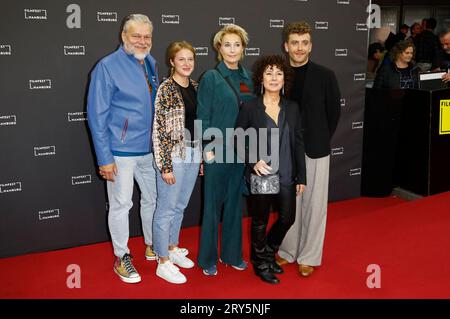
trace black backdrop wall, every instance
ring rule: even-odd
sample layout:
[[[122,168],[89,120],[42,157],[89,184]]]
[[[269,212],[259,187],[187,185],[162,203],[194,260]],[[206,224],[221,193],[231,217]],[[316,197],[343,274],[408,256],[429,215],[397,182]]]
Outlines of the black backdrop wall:
[[[165,50],[171,41],[184,39],[193,43],[197,50],[197,63],[193,78],[197,79],[201,73],[215,65],[216,55],[211,44],[213,35],[223,24],[233,22],[245,28],[251,37],[244,64],[250,67],[259,55],[282,52],[282,26],[293,20],[306,20],[314,29],[312,59],[336,71],[342,94],[342,116],[333,141],[330,182],[330,201],[360,196],[360,185],[364,92],[364,75],[366,63],[367,28],[366,24],[368,0],[272,0],[230,0],[224,1],[186,0],[109,0],[93,1],[10,0],[2,2],[0,16],[0,257],[68,247],[109,240],[107,225],[107,200],[104,182],[99,179],[86,121],[86,94],[90,71],[99,59],[116,49],[119,41],[121,19],[130,13],[145,13],[154,23],[154,41],[152,53],[160,63],[160,78],[168,74],[164,61]],[[184,226],[195,225],[200,222],[200,177],[184,219]],[[138,212],[138,196],[135,190],[135,205],[131,211],[130,234],[134,236],[141,234]]]

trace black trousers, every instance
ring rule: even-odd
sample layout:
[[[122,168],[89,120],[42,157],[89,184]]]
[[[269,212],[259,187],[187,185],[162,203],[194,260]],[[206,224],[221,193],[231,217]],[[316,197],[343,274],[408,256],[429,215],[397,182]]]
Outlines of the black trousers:
[[[250,195],[249,202],[252,215],[251,234],[251,260],[253,265],[257,267],[274,261],[275,255],[285,236],[295,220],[296,198],[296,193],[295,184],[290,185],[280,185],[280,193],[275,195]],[[276,221],[267,233],[267,226],[269,218],[271,206],[278,207],[278,217]]]

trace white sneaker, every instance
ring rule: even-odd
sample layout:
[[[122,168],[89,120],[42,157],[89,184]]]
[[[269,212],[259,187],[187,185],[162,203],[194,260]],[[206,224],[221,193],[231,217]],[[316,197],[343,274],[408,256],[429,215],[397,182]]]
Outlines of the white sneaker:
[[[176,267],[170,260],[163,263],[158,263],[157,269],[156,271],[156,275],[171,283],[178,284],[182,284],[186,282],[187,282],[187,278],[180,272],[178,267]]]
[[[188,269],[194,267],[194,262],[185,256],[183,252],[178,248],[173,249],[175,250],[169,250],[169,258],[171,262],[181,267],[182,268],[184,268]]]
[[[189,254],[189,250],[187,248],[183,248],[178,247],[174,248],[179,251],[179,254],[180,252],[183,256],[187,256]]]

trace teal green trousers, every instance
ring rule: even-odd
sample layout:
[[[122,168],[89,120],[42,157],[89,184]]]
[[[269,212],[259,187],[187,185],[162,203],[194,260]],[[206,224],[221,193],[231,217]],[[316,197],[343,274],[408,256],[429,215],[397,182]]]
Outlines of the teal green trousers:
[[[199,266],[203,268],[209,268],[217,263],[219,257],[218,252],[219,226],[223,207],[220,257],[223,262],[230,265],[240,265],[243,259],[242,254],[242,208],[241,203],[244,183],[243,180],[244,164],[238,163],[209,163],[204,162],[204,207],[198,261]]]

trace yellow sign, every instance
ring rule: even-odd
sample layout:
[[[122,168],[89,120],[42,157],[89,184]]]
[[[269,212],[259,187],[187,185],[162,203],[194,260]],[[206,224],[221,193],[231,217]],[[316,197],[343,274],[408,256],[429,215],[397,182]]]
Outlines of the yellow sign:
[[[440,109],[439,130],[439,134],[441,135],[446,134],[450,134],[450,100],[448,99],[446,100],[440,100]]]

